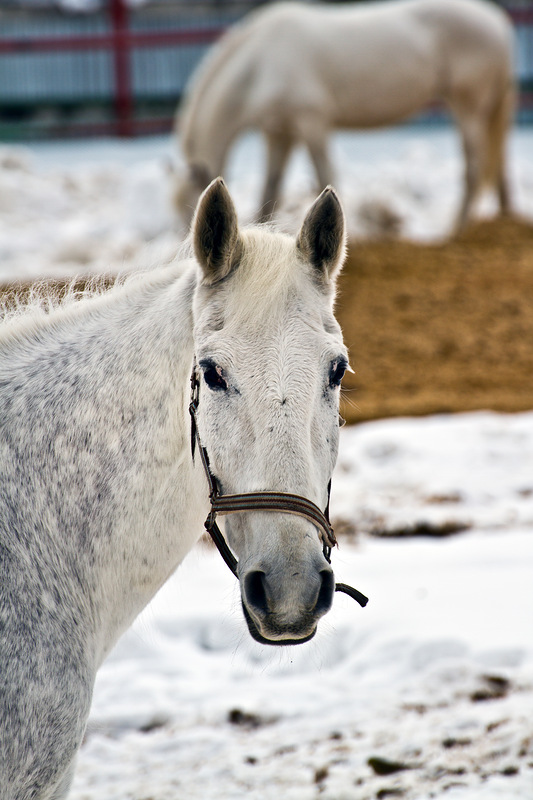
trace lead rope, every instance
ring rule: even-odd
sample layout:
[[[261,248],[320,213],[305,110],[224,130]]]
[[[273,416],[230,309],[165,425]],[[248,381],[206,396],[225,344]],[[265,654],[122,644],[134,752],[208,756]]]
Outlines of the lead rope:
[[[328,502],[324,513],[311,501],[298,495],[280,492],[258,492],[230,495],[220,495],[217,479],[211,471],[207,452],[200,439],[196,414],[199,402],[199,382],[195,366],[191,378],[191,401],[189,407],[191,419],[191,450],[193,462],[197,445],[208,483],[211,508],[204,525],[229,569],[238,578],[238,562],[229,547],[216,521],[217,514],[228,514],[261,509],[295,514],[307,518],[317,526],[323,546],[323,553],[327,562],[331,564],[331,549],[337,542],[329,518],[329,504],[331,480],[328,485]],[[350,596],[363,607],[368,603],[368,598],[356,589],[344,583],[335,583],[335,591],[342,592]]]

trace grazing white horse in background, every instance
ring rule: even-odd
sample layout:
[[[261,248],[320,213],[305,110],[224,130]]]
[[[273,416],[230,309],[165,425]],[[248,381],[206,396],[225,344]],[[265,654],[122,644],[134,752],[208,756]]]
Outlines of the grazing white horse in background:
[[[330,131],[341,128],[371,128],[395,123],[437,101],[446,101],[460,130],[465,161],[464,193],[456,226],[463,227],[482,186],[495,187],[502,213],[510,209],[505,173],[505,142],[514,111],[513,30],[507,15],[492,3],[481,0],[390,0],[352,5],[308,5],[284,2],[254,12],[225,34],[195,74],[177,119],[182,152],[189,168],[186,175],[178,176],[175,197],[177,209],[186,221],[190,219],[199,195],[213,177],[223,174],[229,149],[239,134],[251,128],[263,131],[267,148],[267,172],[259,215],[261,222],[272,215],[279,197],[281,180],[292,148],[300,142],[308,148],[320,189],[333,181],[333,170],[327,150]]]
[[[18,315],[0,325],[0,800],[58,800],[66,796],[88,716],[96,671],[117,639],[175,569],[200,536],[209,507],[208,483],[198,448],[191,454],[190,388],[192,367],[199,383],[197,425],[221,495],[243,492],[295,493],[321,509],[327,508],[329,483],[337,456],[339,386],[348,362],[340,328],[333,315],[335,282],[345,251],[344,217],[336,194],[328,187],[311,207],[296,239],[262,228],[238,229],[235,207],[221,178],[201,196],[193,227],[194,260],[137,277],[105,293],[44,313]],[[260,641],[275,644],[306,642],[331,605],[334,587],[332,570],[325,558],[319,527],[307,517],[258,509],[229,517],[225,533],[237,557],[243,607],[251,634]]]

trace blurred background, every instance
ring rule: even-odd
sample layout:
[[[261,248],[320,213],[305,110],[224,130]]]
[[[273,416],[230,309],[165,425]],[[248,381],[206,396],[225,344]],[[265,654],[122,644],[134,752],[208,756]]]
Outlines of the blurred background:
[[[124,136],[170,131],[174,113],[188,79],[209,47],[225,29],[255,7],[269,4],[255,0],[87,0],[0,0],[0,141],[13,141],[30,138],[116,134]],[[508,10],[515,24],[517,36],[516,72],[521,92],[518,122],[533,122],[533,4],[528,0],[510,0],[498,3]],[[442,109],[434,108],[426,111],[418,120],[427,123],[443,120]]]

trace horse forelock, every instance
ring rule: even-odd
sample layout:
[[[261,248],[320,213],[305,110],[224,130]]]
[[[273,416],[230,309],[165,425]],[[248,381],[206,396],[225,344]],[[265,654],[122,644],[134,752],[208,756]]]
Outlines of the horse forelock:
[[[312,269],[299,254],[292,237],[282,233],[274,232],[267,227],[262,226],[241,230],[242,254],[239,262],[227,283],[227,287],[224,291],[225,318],[237,326],[253,323],[259,326],[265,325],[266,321],[276,319],[284,312],[289,297],[297,297],[304,308],[320,313],[323,308],[330,305],[324,296],[324,292],[314,282]]]

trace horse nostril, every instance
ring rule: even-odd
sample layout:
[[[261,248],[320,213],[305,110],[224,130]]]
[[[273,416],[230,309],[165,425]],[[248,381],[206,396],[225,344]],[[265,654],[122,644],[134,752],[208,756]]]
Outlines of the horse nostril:
[[[266,576],[264,572],[258,570],[249,572],[245,577],[244,582],[244,592],[246,600],[249,606],[260,612],[261,614],[266,615],[269,611],[267,599],[266,584]]]
[[[329,569],[323,570],[320,572],[321,584],[317,600],[314,611],[317,615],[325,614],[331,607],[335,589],[334,577],[333,572]]]

